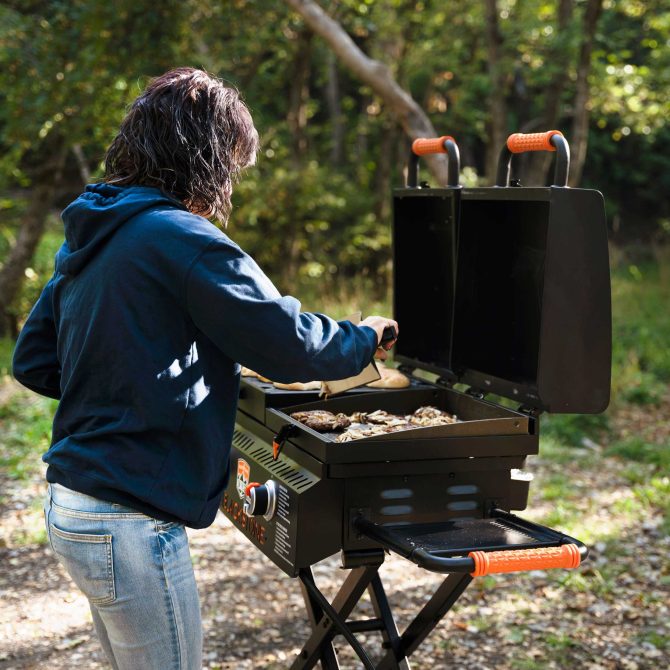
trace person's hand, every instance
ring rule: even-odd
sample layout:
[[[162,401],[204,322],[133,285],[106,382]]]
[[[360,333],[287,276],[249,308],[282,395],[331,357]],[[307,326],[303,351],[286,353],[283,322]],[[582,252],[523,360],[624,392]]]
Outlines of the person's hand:
[[[384,330],[389,326],[391,326],[396,330],[396,338],[399,332],[398,324],[395,320],[384,317],[376,316],[370,316],[359,323],[359,326],[367,326],[374,330],[377,335],[378,348],[375,354],[375,358],[382,360],[386,360],[387,356],[386,351],[392,347],[395,341],[390,342],[384,345],[383,349],[379,344],[382,338]]]

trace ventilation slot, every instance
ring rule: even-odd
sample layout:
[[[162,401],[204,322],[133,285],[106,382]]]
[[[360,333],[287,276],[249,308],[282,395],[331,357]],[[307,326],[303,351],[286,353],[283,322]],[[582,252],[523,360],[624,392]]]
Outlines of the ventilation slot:
[[[240,430],[235,430],[233,434],[233,445],[239,449],[245,451],[248,456],[253,459],[276,477],[280,479],[298,491],[303,491],[319,479],[309,473],[298,470],[296,464],[284,460],[278,461],[274,460],[269,446],[262,443]]]
[[[243,450],[247,449],[254,444],[254,440],[250,437],[241,432],[236,430],[233,434],[233,439],[232,441],[233,445]]]
[[[409,498],[413,496],[413,491],[408,488],[403,488],[399,489],[393,489],[383,490],[380,494],[381,498],[385,500],[398,500],[405,499]]]
[[[473,500],[466,500],[462,501],[451,502],[447,504],[447,509],[450,511],[469,511],[477,509],[479,506],[477,501]]]
[[[385,506],[380,509],[381,515],[386,516],[404,516],[412,513],[413,509],[412,505],[388,505],[390,506]]]
[[[479,490],[476,485],[455,485],[447,488],[447,495],[472,495],[476,494]]]

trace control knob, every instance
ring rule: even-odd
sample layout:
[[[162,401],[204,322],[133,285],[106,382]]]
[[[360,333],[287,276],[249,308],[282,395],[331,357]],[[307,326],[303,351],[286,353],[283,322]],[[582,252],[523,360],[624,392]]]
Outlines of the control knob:
[[[269,521],[275,515],[277,502],[277,491],[275,481],[269,480],[263,484],[252,482],[246,487],[245,492],[244,512],[250,517],[256,516],[260,516]]]

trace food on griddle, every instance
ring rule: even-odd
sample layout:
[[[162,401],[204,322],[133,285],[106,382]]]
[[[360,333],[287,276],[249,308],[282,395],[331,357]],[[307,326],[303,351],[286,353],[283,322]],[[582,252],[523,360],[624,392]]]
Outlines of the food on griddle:
[[[377,388],[396,389],[405,388],[410,386],[410,379],[398,370],[394,368],[382,367],[378,367],[379,372],[381,375],[381,379],[368,383],[366,386],[373,388]]]
[[[371,413],[361,412],[355,412],[348,416],[341,413],[336,415],[331,412],[323,410],[315,410],[292,413],[292,418],[320,432],[333,432],[345,429],[334,441],[342,443],[371,436],[423,427],[441,426],[459,422],[457,417],[437,408],[430,406],[418,408],[414,413],[405,416],[393,414],[383,410],[377,410]]]
[[[321,390],[321,382],[317,381],[312,381],[310,382],[301,382],[287,383],[273,382],[273,384],[276,388],[284,390],[295,390],[300,391]]]
[[[459,421],[456,417],[449,414],[448,413],[431,406],[418,408],[411,416],[407,417],[411,424],[419,426],[432,426],[447,425]]]
[[[379,410],[365,415],[365,423],[369,423],[388,426],[397,425],[400,423],[407,423],[407,420],[402,416],[391,414],[383,410]]]
[[[256,378],[263,382],[270,382],[271,380],[262,376],[258,373],[244,366],[241,366],[241,377],[251,377]]]
[[[348,428],[352,422],[347,415],[340,413],[336,415],[331,412],[323,410],[312,410],[310,411],[297,412],[289,415],[294,419],[315,430],[323,432],[334,431],[340,429]]]

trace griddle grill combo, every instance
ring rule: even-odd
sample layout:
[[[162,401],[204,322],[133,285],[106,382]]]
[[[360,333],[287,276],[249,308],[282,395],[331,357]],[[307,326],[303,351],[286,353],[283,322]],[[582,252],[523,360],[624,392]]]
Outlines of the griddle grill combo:
[[[223,513],[269,558],[288,575],[299,578],[313,632],[290,668],[340,668],[332,640],[341,634],[367,669],[409,669],[409,657],[440,621],[475,576],[494,572],[578,566],[589,551],[580,541],[511,514],[526,507],[531,476],[522,470],[527,455],[538,453],[540,412],[598,413],[604,410],[609,402],[611,343],[610,287],[604,199],[597,191],[567,188],[569,148],[560,132],[511,136],[501,154],[497,187],[468,189],[458,185],[458,149],[452,137],[414,141],[406,187],[394,191],[394,315],[401,328],[394,355],[412,385],[402,390],[357,389],[327,400],[310,391],[282,391],[253,378],[243,380],[231,457],[232,474],[222,504]],[[408,430],[337,443],[334,434],[320,433],[290,418],[293,412],[314,409],[349,413],[383,410],[404,416],[427,404],[458,416],[460,423]],[[378,571],[386,551],[392,551],[428,570],[448,575],[402,635],[398,632]],[[508,186],[512,152],[558,149],[554,185],[540,188]],[[339,551],[348,574],[332,603],[316,587],[310,566]],[[433,152],[449,154],[449,185],[438,188],[418,186],[418,156]],[[383,658],[375,665],[354,635],[368,630],[381,632]],[[367,590],[376,615],[373,619],[348,621],[351,612]],[[423,371],[438,376],[431,383]]]

